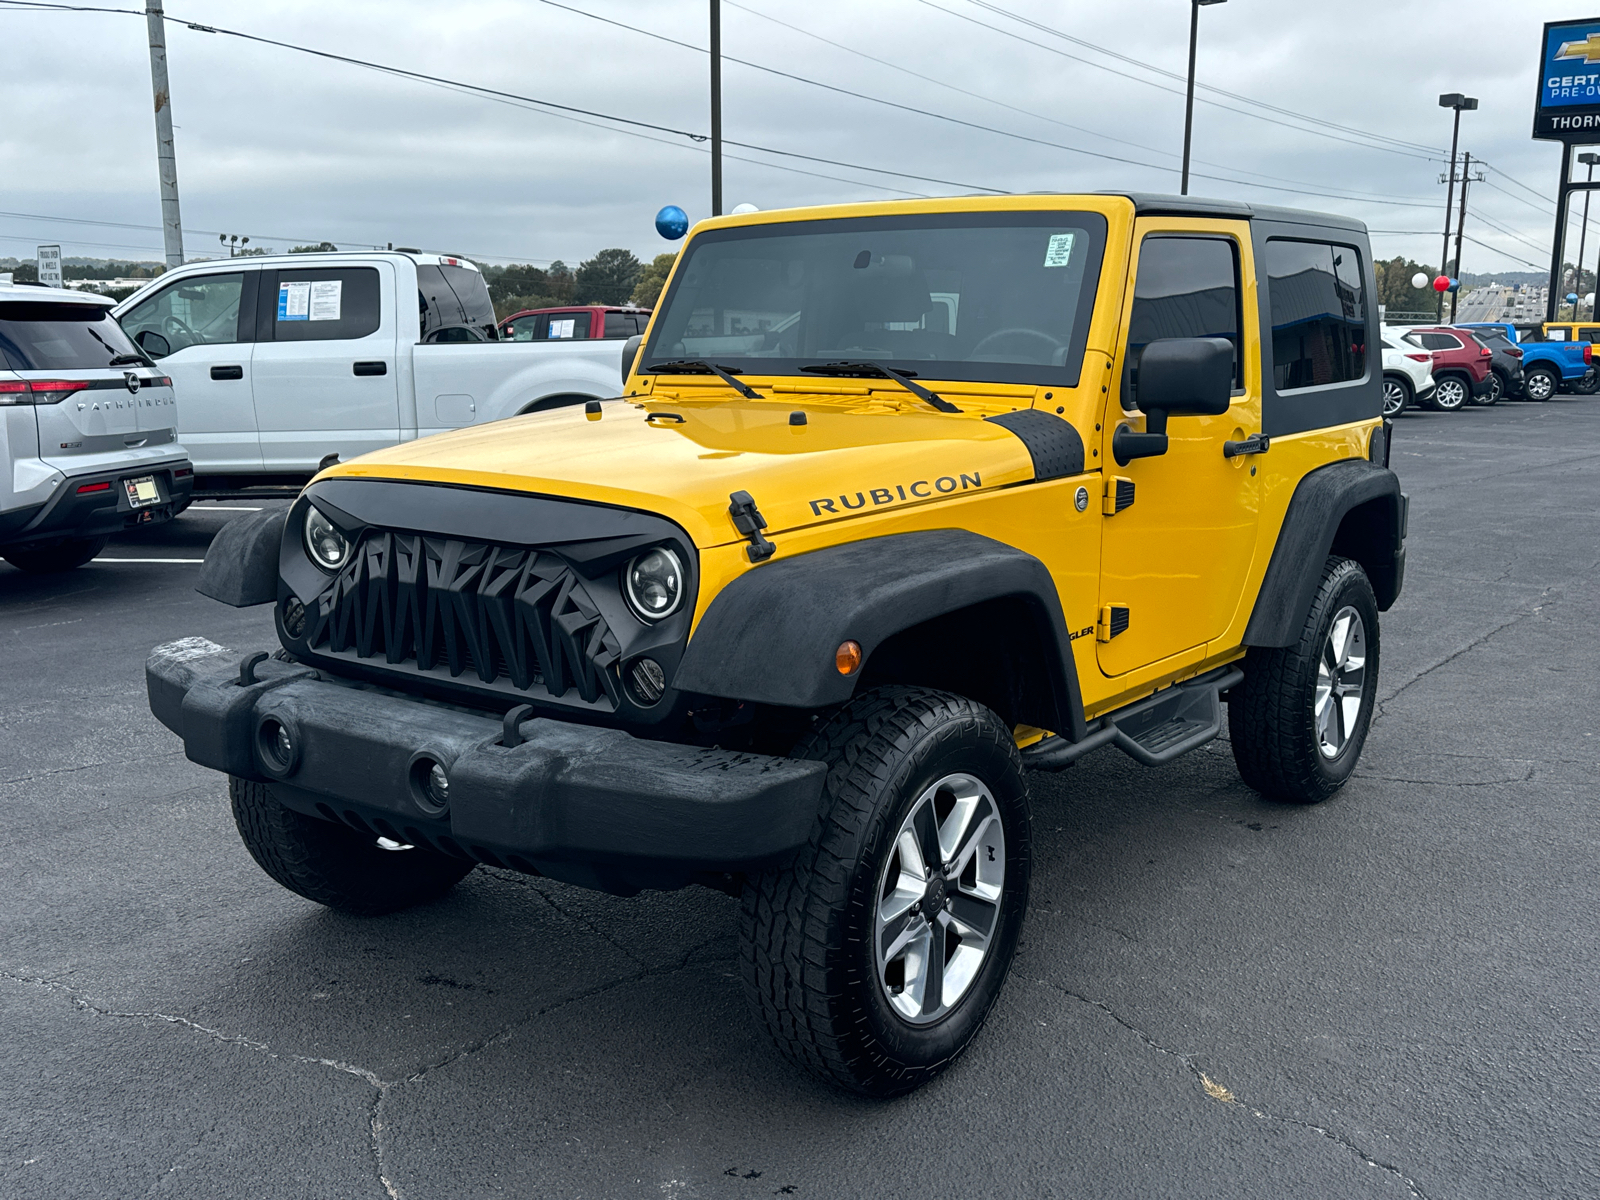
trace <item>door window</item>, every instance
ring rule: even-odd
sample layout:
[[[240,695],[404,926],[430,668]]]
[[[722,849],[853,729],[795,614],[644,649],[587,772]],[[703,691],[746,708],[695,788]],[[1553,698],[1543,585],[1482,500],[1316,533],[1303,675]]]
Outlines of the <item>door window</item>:
[[[1366,376],[1365,346],[1366,300],[1359,252],[1353,247],[1322,242],[1270,239],[1265,247],[1272,328],[1274,384],[1279,392],[1358,380]]]
[[[518,333],[518,340],[569,340],[590,338],[591,314],[586,311],[543,313],[524,319],[530,323],[525,339]]]
[[[240,310],[245,276],[242,271],[190,277],[175,282],[129,309],[122,317],[120,323],[129,336],[138,341],[143,333],[151,333],[164,339],[170,353],[196,345],[236,343],[249,340],[240,330]],[[147,338],[141,344],[155,340]]]
[[[274,341],[347,340],[365,337],[377,331],[381,323],[379,272],[373,267],[324,267],[276,272],[276,294],[267,296],[267,320]]]
[[[1124,407],[1133,407],[1132,391],[1137,381],[1137,356],[1150,341],[1175,338],[1219,337],[1228,339],[1234,347],[1234,388],[1242,388],[1238,249],[1230,238],[1150,235],[1141,244],[1133,304],[1128,329],[1130,387],[1125,394]]]

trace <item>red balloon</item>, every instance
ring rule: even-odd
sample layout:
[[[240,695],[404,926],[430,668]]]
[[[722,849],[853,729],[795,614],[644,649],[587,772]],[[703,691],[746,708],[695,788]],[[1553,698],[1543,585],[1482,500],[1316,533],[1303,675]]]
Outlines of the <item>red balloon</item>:
[[[1442,293],[1448,290],[1450,285],[1450,280],[1448,276],[1442,274],[1433,279],[1432,286],[1435,291]]]

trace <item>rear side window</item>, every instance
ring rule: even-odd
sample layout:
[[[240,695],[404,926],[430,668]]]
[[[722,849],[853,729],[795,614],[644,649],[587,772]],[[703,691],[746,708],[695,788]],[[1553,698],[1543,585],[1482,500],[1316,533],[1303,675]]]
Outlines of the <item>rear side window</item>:
[[[1237,250],[1233,241],[1227,238],[1150,235],[1141,244],[1128,336],[1130,364],[1145,345],[1156,340],[1176,338],[1219,337],[1228,339],[1234,347],[1234,388],[1241,387],[1239,271]]]
[[[381,323],[379,272],[372,267],[326,267],[276,271],[276,293],[266,298],[270,307],[267,315],[274,341],[345,340],[363,338],[377,331]]]
[[[608,338],[625,338],[634,336],[643,332],[648,319],[645,314],[607,312],[604,317],[605,322],[603,337]]]
[[[1578,338],[1575,340],[1594,343],[1593,342],[1600,341],[1600,328],[1592,327],[1580,328]]]
[[[237,343],[248,339],[240,335],[239,322],[245,275],[242,271],[185,278],[162,289],[128,310],[121,319],[122,328],[135,340],[146,334],[158,335],[166,344],[168,352],[176,352],[196,345]]]
[[[49,371],[112,367],[114,359],[127,356],[118,366],[142,364],[143,358],[105,306],[27,301],[0,303],[0,360],[11,369]]]
[[[1462,342],[1454,336],[1442,333],[1422,333],[1415,335],[1423,348],[1434,351],[1452,351],[1464,348]]]
[[[1354,247],[1323,242],[1269,239],[1265,248],[1271,318],[1274,385],[1278,392],[1360,380],[1366,375],[1366,300],[1360,256]]]
[[[418,280],[421,333],[424,340],[436,330],[447,326],[468,324],[465,313],[453,290],[446,280],[440,265],[420,264],[416,267]]]
[[[489,338],[497,338],[495,313],[486,283],[481,273],[473,269],[445,264],[438,268],[455,296],[464,318],[460,323],[481,328]]]

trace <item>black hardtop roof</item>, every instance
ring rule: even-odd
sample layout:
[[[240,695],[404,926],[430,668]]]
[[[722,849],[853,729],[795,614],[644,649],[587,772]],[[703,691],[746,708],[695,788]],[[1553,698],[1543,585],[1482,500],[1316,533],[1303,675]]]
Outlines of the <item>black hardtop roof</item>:
[[[1258,219],[1275,222],[1316,226],[1365,233],[1365,223],[1352,218],[1314,211],[1248,203],[1241,201],[1166,194],[1123,191],[1107,191],[1099,194],[1124,196],[1133,202],[1137,216],[1177,216],[1234,219]]]

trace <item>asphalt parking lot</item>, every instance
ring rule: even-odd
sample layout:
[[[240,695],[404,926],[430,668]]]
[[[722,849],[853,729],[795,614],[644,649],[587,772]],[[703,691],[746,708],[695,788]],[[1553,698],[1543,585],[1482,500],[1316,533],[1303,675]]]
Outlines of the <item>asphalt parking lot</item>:
[[[202,504],[168,527],[114,542],[101,561],[62,577],[28,577],[0,563],[0,887],[0,1197],[808,1197],[1592,1197],[1600,1186],[1599,650],[1600,398],[1555,401],[1402,418],[1392,459],[1412,499],[1407,590],[1383,624],[1380,713],[1357,778],[1330,803],[1304,811],[1265,804],[1239,782],[1225,742],[1152,772],[1106,749],[1065,774],[1033,777],[1037,860],[1031,913],[1011,979],[984,1033],[954,1070],[916,1095],[886,1104],[850,1098],[799,1075],[771,1050],[746,1012],[733,964],[734,901],[703,890],[618,899],[482,867],[439,904],[367,921],[329,913],[282,890],[255,867],[234,831],[220,777],[192,765],[145,705],[142,664],[151,645],[195,633],[242,651],[273,643],[266,610],[231,611],[191,591],[209,537],[239,512]]]

